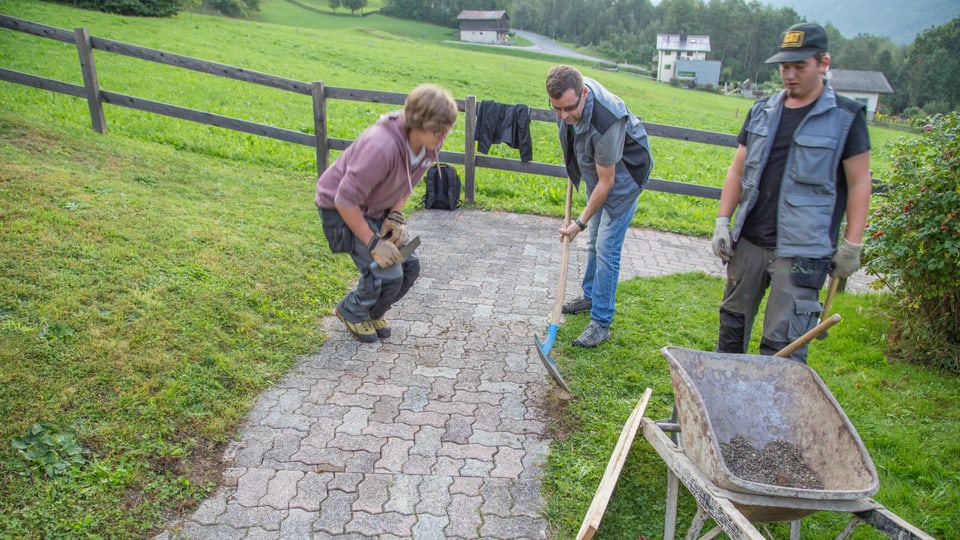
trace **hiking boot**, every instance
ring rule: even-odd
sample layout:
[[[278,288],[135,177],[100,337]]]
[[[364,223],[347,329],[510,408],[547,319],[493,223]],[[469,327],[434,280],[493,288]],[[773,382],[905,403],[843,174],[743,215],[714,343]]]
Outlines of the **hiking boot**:
[[[351,322],[345,319],[340,312],[338,308],[335,308],[335,314],[344,324],[352,336],[357,340],[361,342],[368,343],[376,342],[378,338],[377,332],[373,326],[371,321]]]
[[[610,332],[608,328],[604,328],[594,321],[591,321],[587,327],[579,337],[573,341],[573,345],[588,348],[598,345],[610,338]]]
[[[592,301],[587,299],[582,295],[566,303],[562,307],[562,313],[567,314],[574,314],[589,311],[592,307]]]
[[[374,328],[377,336],[382,339],[389,338],[392,332],[391,327],[389,323],[385,318],[382,317],[377,319],[370,321],[371,326]]]

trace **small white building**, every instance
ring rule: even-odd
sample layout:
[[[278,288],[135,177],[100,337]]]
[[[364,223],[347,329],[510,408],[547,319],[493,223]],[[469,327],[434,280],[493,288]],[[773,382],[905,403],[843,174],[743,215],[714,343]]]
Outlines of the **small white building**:
[[[705,35],[663,34],[657,34],[657,81],[662,82],[669,82],[673,79],[678,78],[677,68],[678,60],[691,61],[706,61],[706,53],[710,52],[710,37]]]
[[[887,94],[894,93],[894,90],[887,80],[882,72],[834,69],[830,68],[829,73],[829,83],[838,94],[855,100],[865,105],[867,120],[872,122],[878,108],[880,94]]]
[[[509,18],[505,10],[464,10],[457,16],[460,28],[460,41],[483,43],[491,43],[506,42],[508,38]]]

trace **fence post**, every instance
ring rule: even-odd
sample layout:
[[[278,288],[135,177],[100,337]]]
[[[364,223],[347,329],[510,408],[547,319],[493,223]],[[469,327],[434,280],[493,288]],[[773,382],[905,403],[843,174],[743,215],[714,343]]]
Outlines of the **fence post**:
[[[468,95],[465,101],[465,137],[464,162],[465,200],[469,203],[473,203],[475,198],[475,173],[476,169],[475,160],[476,155],[475,144],[476,102],[476,96]]]
[[[326,109],[325,88],[324,83],[321,81],[312,83],[312,94],[314,114],[314,124],[316,143],[316,152],[317,172],[318,176],[324,172],[328,165],[329,155],[329,144],[327,136],[326,119]]]
[[[89,32],[84,28],[75,28],[75,39],[81,67],[93,129],[103,135],[107,132],[100,91],[93,55]]]

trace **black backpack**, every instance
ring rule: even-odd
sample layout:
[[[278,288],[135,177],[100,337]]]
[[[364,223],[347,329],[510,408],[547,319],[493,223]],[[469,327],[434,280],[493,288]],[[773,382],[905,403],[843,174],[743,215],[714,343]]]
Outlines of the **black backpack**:
[[[437,209],[454,210],[460,206],[461,181],[456,169],[449,165],[438,162],[435,167],[431,167],[427,172],[425,178],[426,190],[423,199],[423,207],[429,209]]]

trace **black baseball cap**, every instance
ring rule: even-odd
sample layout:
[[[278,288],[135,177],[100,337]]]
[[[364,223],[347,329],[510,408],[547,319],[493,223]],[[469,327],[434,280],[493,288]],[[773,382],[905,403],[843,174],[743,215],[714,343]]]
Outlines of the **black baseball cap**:
[[[817,53],[828,51],[828,39],[825,29],[818,24],[806,22],[795,24],[782,33],[779,52],[767,59],[765,63],[797,62],[805,60]]]

